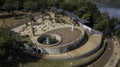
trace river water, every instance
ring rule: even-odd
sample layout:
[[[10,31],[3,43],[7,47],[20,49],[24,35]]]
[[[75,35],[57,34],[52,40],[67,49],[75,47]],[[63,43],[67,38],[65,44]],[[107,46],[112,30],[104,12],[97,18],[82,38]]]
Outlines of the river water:
[[[101,13],[102,12],[107,12],[108,13],[110,17],[116,17],[120,19],[120,8],[116,7],[113,5],[104,4],[96,3],[97,6]]]

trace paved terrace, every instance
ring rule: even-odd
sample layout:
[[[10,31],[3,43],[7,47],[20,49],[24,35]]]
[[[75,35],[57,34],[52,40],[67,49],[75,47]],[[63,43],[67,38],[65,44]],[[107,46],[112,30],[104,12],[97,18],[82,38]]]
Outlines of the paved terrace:
[[[67,28],[62,28],[56,29],[46,32],[47,33],[60,35],[62,38],[62,42],[57,45],[61,45],[71,42],[76,39],[81,35],[81,31],[80,30],[75,28],[74,31],[73,30],[72,32],[70,27],[65,27]]]
[[[78,57],[80,58],[84,58],[83,57],[92,53],[93,54],[98,48],[99,50],[100,45],[101,47],[100,43],[101,45],[101,41],[102,39],[101,34],[94,34],[90,36],[88,40],[88,42],[87,42],[81,47],[72,51],[65,53],[54,55],[45,55],[44,58],[53,59],[68,59],[72,58],[70,59]]]

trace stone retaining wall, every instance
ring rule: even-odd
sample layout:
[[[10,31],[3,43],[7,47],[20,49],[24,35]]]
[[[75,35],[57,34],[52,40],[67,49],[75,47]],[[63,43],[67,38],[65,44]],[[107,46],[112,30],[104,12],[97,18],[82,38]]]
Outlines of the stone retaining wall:
[[[96,35],[92,35],[92,37],[90,37],[89,41],[84,45],[81,47],[72,51],[60,54],[52,55],[47,55],[43,58],[54,59],[63,60],[74,59],[83,58],[93,54],[100,49],[101,45],[102,37],[100,34],[94,34]],[[94,39],[95,39],[95,36],[98,40],[95,41]],[[90,39],[92,39],[93,37],[93,40]],[[93,42],[92,43],[92,41],[93,41]]]
[[[75,46],[79,45],[81,44],[79,44],[84,37],[85,33],[84,30],[83,30],[79,27],[75,27],[81,31],[81,33],[79,37],[73,41],[69,43],[60,45],[50,46],[48,46],[36,45],[42,48],[49,54],[57,54],[64,53],[69,51],[69,47],[74,47],[74,49],[78,47]],[[45,52],[45,54],[46,54],[46,53]]]

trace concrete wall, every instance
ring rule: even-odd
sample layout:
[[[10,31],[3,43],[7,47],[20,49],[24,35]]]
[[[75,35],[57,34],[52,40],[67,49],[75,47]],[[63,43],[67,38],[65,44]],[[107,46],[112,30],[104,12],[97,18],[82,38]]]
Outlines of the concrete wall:
[[[72,49],[76,49],[77,47],[75,46],[79,45],[81,44],[79,44],[84,37],[85,35],[84,30],[83,30],[80,28],[79,28],[81,31],[82,32],[78,38],[71,42],[66,44],[58,45],[47,47],[41,47],[45,50],[43,51],[46,51],[46,53],[51,54],[58,54],[68,52],[70,47],[75,47]]]
[[[101,35],[97,34],[98,36],[97,35],[98,39],[98,40],[99,41],[95,42],[95,40],[90,41],[92,40],[91,39],[90,37],[89,42],[91,42],[94,41],[95,43],[91,44],[87,43],[83,46],[82,47],[75,50],[64,53],[60,54],[52,55],[47,55],[45,58],[51,59],[64,60],[79,59],[80,59],[91,55],[97,52],[98,50],[99,52],[99,49],[104,45],[101,45],[102,41],[101,43],[102,39]],[[91,47],[92,49],[89,49]],[[90,46],[94,46],[92,47]],[[94,37],[93,36],[93,38],[94,38]],[[84,46],[85,46],[85,47],[84,48]],[[88,49],[87,49],[87,48],[88,48]]]

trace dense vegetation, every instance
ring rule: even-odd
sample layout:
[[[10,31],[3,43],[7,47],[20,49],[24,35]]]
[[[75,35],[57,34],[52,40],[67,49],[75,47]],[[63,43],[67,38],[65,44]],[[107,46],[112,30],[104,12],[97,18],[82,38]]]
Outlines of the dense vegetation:
[[[0,9],[5,10],[20,10],[24,8],[24,9],[33,10],[38,10],[42,8],[47,8],[52,5],[56,3],[58,1],[56,0],[0,0]],[[7,8],[8,6],[9,8],[10,9]]]
[[[120,34],[119,28],[117,29],[115,28],[117,24],[118,26],[120,24],[120,20],[118,18],[114,17],[110,19],[110,16],[106,13],[101,13],[101,17],[99,18],[97,23],[95,23],[93,28],[98,30],[102,32],[105,36],[115,35],[119,35],[119,37],[120,37],[119,33]]]
[[[14,61],[15,59],[15,61],[20,59],[20,55],[24,52],[24,48],[23,43],[21,40],[21,37],[16,33],[12,31],[11,32],[9,28],[0,27],[0,65],[2,63],[6,63],[12,61]]]
[[[0,27],[0,66],[3,67],[19,67],[20,62],[21,63],[25,64],[26,63],[33,62],[34,60],[34,62],[38,60],[38,58],[34,57],[27,53],[25,48],[24,43],[26,42],[25,38],[21,37],[19,34],[12,31],[11,31],[9,27]]]
[[[59,7],[72,12],[79,16],[80,17],[89,21],[90,21],[91,25],[89,26],[94,26],[92,25],[98,21],[96,20],[100,17],[100,13],[98,9],[95,4],[89,3],[91,2],[87,2],[84,0],[74,0],[76,1],[70,0],[64,0],[59,3]]]

